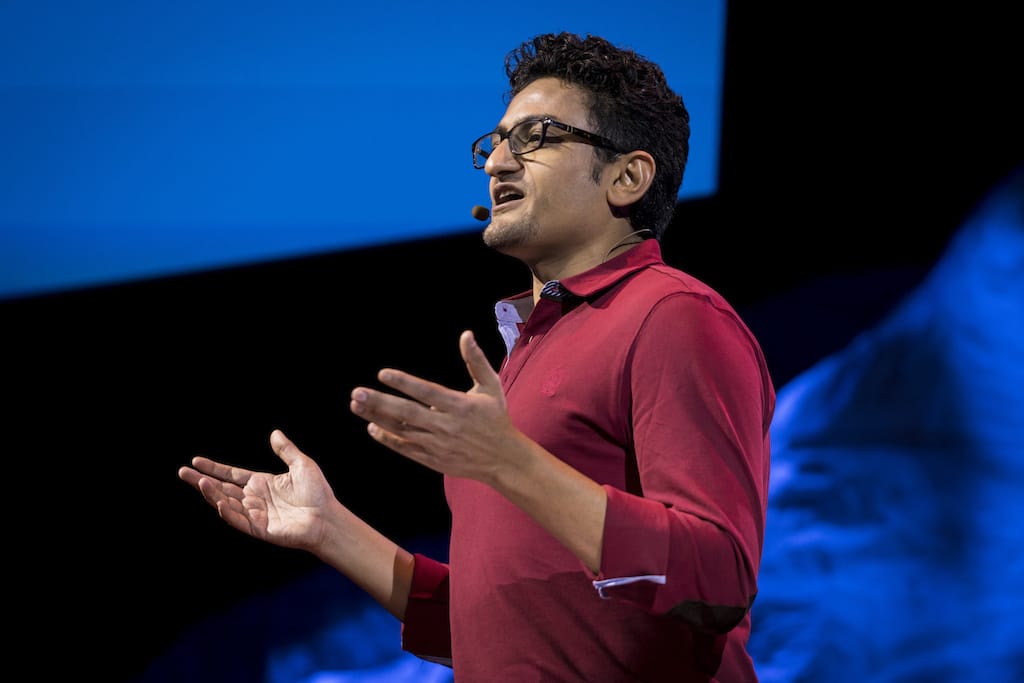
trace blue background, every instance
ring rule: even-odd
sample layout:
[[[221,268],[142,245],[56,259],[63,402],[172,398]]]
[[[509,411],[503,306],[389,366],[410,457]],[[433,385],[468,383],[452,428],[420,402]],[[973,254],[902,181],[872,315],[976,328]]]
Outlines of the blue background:
[[[696,131],[681,198],[708,196],[716,188],[725,31],[725,1],[649,2],[642,12],[620,13],[608,2],[524,2],[512,7],[460,0],[445,3],[300,1],[66,2],[29,1],[0,3],[0,260],[0,298],[214,268],[477,229],[469,208],[477,203],[489,206],[486,176],[471,167],[470,142],[496,125],[504,110],[504,55],[518,42],[539,32],[566,30],[602,35],[660,62],[674,88],[684,94]]]

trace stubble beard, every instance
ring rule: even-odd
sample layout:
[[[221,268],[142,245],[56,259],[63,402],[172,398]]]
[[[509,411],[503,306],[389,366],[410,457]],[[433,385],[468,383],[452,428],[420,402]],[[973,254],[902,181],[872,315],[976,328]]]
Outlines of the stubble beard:
[[[499,218],[497,223],[492,219],[491,223],[486,227],[482,235],[485,245],[499,252],[507,253],[532,242],[537,232],[536,223],[528,218],[514,219],[507,219],[503,221]]]

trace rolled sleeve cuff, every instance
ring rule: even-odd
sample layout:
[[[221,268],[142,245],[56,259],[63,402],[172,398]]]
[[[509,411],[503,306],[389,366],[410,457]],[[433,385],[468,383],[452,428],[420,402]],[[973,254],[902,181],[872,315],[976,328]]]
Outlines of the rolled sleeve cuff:
[[[648,582],[656,584],[664,585],[666,581],[665,575],[643,575],[641,576],[624,577],[600,580],[594,580],[593,584],[602,599],[609,599],[610,597],[605,590],[640,582]]]
[[[620,599],[635,603],[648,609],[653,607],[657,594],[657,587],[666,583],[668,556],[665,542],[669,532],[669,522],[664,506],[659,502],[634,496],[609,485],[605,485],[607,500],[600,573],[591,577],[600,597]]]
[[[402,649],[426,660],[451,665],[451,652],[449,614],[449,577],[447,565],[420,554],[414,554],[414,567],[409,596],[402,625]]]

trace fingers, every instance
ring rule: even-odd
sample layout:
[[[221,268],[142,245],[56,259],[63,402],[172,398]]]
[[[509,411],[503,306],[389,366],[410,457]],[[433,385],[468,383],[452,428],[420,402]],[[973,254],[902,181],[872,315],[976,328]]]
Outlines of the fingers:
[[[423,410],[431,409],[449,412],[457,408],[464,397],[464,393],[392,368],[384,368],[378,374],[378,378],[383,384],[404,394],[415,401],[414,403],[402,398],[361,387],[353,391],[353,412],[360,414],[355,403],[365,403],[372,396],[375,410],[394,418],[393,427],[404,423],[418,427],[424,416]],[[498,395],[502,393],[500,379],[476,341],[472,332],[466,329],[459,339],[460,352],[476,388],[484,393]]]
[[[437,383],[425,380],[396,369],[384,368],[378,374],[378,378],[383,384],[400,392],[413,399],[419,405],[411,404],[408,400],[384,394],[380,394],[386,397],[390,396],[391,400],[386,400],[384,404],[395,410],[404,410],[402,417],[410,423],[415,416],[416,409],[433,406],[443,410],[454,404],[461,392],[456,391]]]
[[[230,471],[235,469],[197,456],[193,461],[193,467],[186,466],[179,468],[178,473],[179,478],[200,492],[205,501],[217,509],[224,517],[224,509],[230,507],[233,501],[240,500],[244,494],[243,489],[244,483],[237,484],[208,473],[219,469]]]
[[[191,462],[191,467],[187,466],[180,467],[178,471],[179,478],[197,490],[210,505],[217,508],[222,517],[238,514],[233,509],[244,496],[244,488],[254,473],[250,470],[227,465],[202,456],[195,456]]]
[[[367,426],[367,432],[377,442],[395,451],[411,456],[414,451],[419,451],[420,447],[410,440],[411,435],[416,429],[404,423],[394,427],[388,427],[378,422],[370,422]]]
[[[201,478],[208,477],[222,482],[234,484],[239,487],[244,487],[253,474],[252,470],[232,466],[212,460],[202,456],[195,456],[191,462],[191,467],[181,467],[178,471],[179,478],[197,488]],[[279,430],[274,430],[269,438],[274,451],[283,462],[289,466],[294,465],[300,458],[307,457]]]
[[[201,479],[203,475],[191,467],[182,466],[178,470],[178,478],[197,489],[199,480]]]
[[[417,413],[430,410],[417,402],[362,387],[357,387],[351,392],[350,410],[355,414],[370,422],[372,427],[393,432],[407,431],[421,424],[422,417]]]
[[[251,470],[230,466],[201,456],[197,456],[192,459],[191,468],[181,468],[178,476],[195,486],[202,477],[208,477],[219,481],[233,484],[243,488],[253,473]],[[195,474],[188,473],[189,469],[193,470]]]

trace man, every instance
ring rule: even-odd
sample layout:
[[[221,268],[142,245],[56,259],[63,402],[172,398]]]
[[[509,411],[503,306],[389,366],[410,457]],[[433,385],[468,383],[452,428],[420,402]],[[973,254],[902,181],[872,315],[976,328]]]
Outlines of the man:
[[[469,330],[458,341],[473,387],[456,391],[395,369],[381,369],[377,379],[395,393],[360,386],[351,391],[351,412],[366,420],[370,437],[404,456],[442,473],[452,517],[449,564],[408,553],[370,527],[337,500],[318,466],[279,431],[270,435],[273,449],[289,469],[283,474],[256,473],[197,457],[179,476],[197,489],[231,526],[278,545],[306,549],[354,581],[402,621],[403,648],[426,659],[450,663],[458,683],[545,681],[756,681],[746,647],[763,538],[769,466],[769,429],[776,397],[759,345],[732,308],[710,287],[662,262],[658,240],[671,219],[688,152],[689,116],[681,98],[669,89],[658,66],[599,37],[564,34],[538,36],[511,52],[506,63],[513,97],[496,129],[473,143],[474,163],[490,176],[491,219],[483,234],[485,244],[526,264],[532,273],[532,289],[496,304],[497,322],[508,352],[496,374]]]

